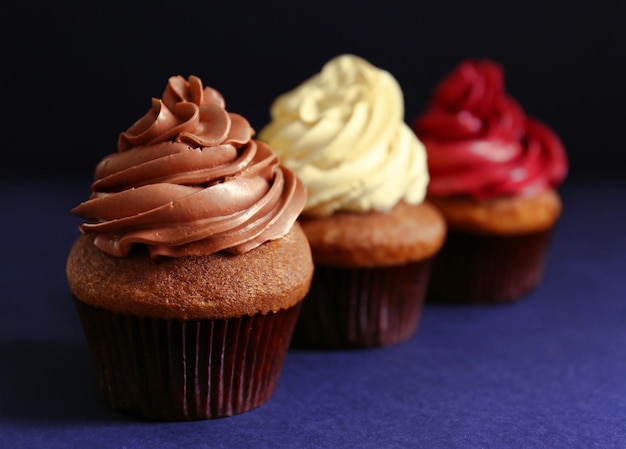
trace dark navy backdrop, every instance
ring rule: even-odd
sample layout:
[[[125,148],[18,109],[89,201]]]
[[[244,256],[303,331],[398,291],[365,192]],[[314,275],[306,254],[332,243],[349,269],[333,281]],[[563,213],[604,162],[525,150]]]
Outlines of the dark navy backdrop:
[[[626,182],[582,181],[566,185],[562,192],[566,208],[552,246],[546,276],[541,286],[516,304],[498,307],[449,307],[426,304],[418,332],[407,342],[390,348],[350,351],[289,351],[275,395],[260,408],[235,417],[190,423],[148,423],[111,412],[99,401],[82,332],[64,277],[65,256],[77,233],[78,220],[67,211],[85,196],[89,184],[27,179],[0,182],[2,252],[0,272],[0,448],[280,448],[458,448],[623,449],[626,445],[626,282],[623,275],[626,264],[626,208],[605,206],[620,204],[626,195]]]

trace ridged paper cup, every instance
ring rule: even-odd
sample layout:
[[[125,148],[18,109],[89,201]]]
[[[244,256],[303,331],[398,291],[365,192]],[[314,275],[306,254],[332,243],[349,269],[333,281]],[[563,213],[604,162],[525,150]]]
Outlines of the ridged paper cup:
[[[434,260],[427,299],[433,302],[479,304],[493,304],[513,302],[528,293],[541,282],[544,272],[546,257],[552,234],[552,229],[519,235],[498,235],[471,233],[454,230],[450,230],[443,247]]]
[[[99,390],[104,400],[114,409],[130,414],[153,420],[176,421],[219,418],[241,413],[258,407],[267,401],[275,391],[300,308],[301,302],[290,308],[273,313],[218,320],[197,320],[187,321],[146,318],[114,313],[75,300],[87,340],[96,375]]]
[[[303,301],[302,309],[293,337],[292,346],[303,348],[326,348],[331,349],[376,347],[393,345],[407,340],[416,332],[420,319],[429,276],[432,258],[421,261],[397,266],[370,268],[342,268],[319,265],[316,267],[310,291]]]

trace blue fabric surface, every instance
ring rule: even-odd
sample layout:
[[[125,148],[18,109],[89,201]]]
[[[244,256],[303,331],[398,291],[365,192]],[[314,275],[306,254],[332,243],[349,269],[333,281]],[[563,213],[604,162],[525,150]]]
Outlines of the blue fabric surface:
[[[626,246],[626,182],[569,181],[562,190],[566,210],[554,237],[543,284],[524,299],[512,305],[479,307],[426,305],[417,335],[402,345],[381,349],[327,352],[289,351],[276,394],[264,406],[244,414],[218,420],[183,423],[147,423],[110,411],[98,399],[82,332],[64,277],[65,256],[77,234],[78,221],[68,210],[88,195],[88,182],[50,182],[25,179],[0,182],[2,257],[0,273],[0,448],[66,447],[101,448],[255,447],[290,448],[626,448]]]

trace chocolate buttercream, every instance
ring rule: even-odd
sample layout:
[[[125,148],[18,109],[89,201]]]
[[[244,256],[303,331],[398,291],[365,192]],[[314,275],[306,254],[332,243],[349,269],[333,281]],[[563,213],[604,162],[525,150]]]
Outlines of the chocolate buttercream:
[[[161,256],[173,257],[207,255],[223,250],[235,254],[241,254],[257,247],[267,241],[283,237],[291,228],[306,203],[306,190],[294,173],[279,164],[278,158],[266,144],[253,139],[254,131],[246,119],[225,109],[224,98],[214,89],[204,86],[198,77],[171,77],[161,99],[152,98],[152,108],[126,131],[121,133],[118,140],[118,152],[105,157],[96,167],[91,198],[73,209],[73,213],[88,220],[79,227],[84,234],[96,233],[94,243],[100,250],[117,257],[126,257],[134,244],[146,244],[152,257]]]

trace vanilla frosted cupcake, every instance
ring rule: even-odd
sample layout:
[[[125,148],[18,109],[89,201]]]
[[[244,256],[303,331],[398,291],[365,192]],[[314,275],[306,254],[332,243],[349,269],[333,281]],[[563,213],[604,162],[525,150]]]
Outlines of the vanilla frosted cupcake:
[[[392,75],[353,55],[341,55],[328,62],[318,74],[276,99],[271,108],[271,121],[261,132],[259,138],[273,148],[284,165],[294,171],[308,188],[308,200],[299,221],[310,242],[316,267],[312,287],[306,299],[294,336],[294,344],[321,347],[362,347],[394,344],[409,338],[417,329],[432,257],[442,245],[445,234],[445,222],[436,209],[423,201],[429,179],[424,147],[403,120],[404,110],[402,91]]]
[[[112,408],[147,418],[163,420],[190,420],[222,417],[247,411],[264,403],[273,395],[301,304],[312,278],[313,265],[308,243],[296,220],[306,201],[306,189],[291,171],[280,165],[277,158],[267,145],[252,138],[254,132],[245,118],[227,111],[222,96],[193,76],[187,80],[179,76],[170,78],[162,99],[152,99],[152,108],[118,138],[118,152],[106,156],[97,166],[90,198],[71,211],[86,220],[67,260],[67,278],[79,312],[103,398]]]

